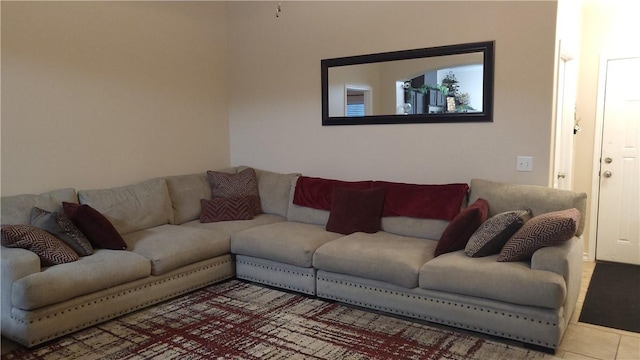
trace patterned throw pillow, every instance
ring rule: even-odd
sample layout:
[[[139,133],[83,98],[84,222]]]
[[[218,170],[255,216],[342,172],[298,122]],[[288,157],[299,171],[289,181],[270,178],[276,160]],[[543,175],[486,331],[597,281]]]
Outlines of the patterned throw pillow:
[[[257,215],[262,213],[256,173],[254,169],[248,168],[238,173],[233,174],[211,171],[207,171],[207,175],[209,179],[212,192],[212,198],[220,197],[225,198],[235,198],[248,197],[252,204],[253,210],[253,214]]]
[[[93,247],[116,250],[124,250],[128,247],[124,240],[109,220],[102,214],[88,205],[63,202],[63,209],[65,213],[71,220],[85,235]]]
[[[480,198],[460,212],[449,224],[442,234],[434,252],[434,256],[438,256],[447,253],[464,249],[471,236],[487,218],[489,203],[484,199]]]
[[[516,210],[514,211],[509,211],[498,214],[485,221],[471,237],[465,248],[465,255],[472,257],[481,257],[498,254],[506,243],[531,217],[531,210]]]
[[[201,199],[201,208],[200,223],[240,220],[249,220],[253,219],[253,205],[249,197],[242,197],[240,198],[214,198],[209,200]]]
[[[578,227],[580,219],[580,213],[577,209],[573,208],[568,210],[557,211],[539,215],[534,217],[523,225],[524,226],[509,239],[499,254],[498,261],[503,262],[528,260],[537,250],[543,247],[558,245],[574,236]]]
[[[41,266],[51,266],[75,261],[80,258],[70,247],[46,231],[31,225],[5,225],[0,228],[1,236],[1,244],[6,247],[21,248],[31,251],[38,255],[41,261]]]
[[[34,206],[31,213],[30,224],[46,231],[50,233],[68,245],[80,256],[87,256],[93,254],[93,249],[89,241],[85,236],[72,222],[67,216],[59,212],[49,212]]]

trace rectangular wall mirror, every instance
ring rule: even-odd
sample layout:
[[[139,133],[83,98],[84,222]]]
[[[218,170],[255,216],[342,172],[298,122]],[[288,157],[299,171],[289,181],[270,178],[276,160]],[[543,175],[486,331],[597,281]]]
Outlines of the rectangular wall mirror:
[[[492,122],[494,70],[494,41],[489,41],[383,53],[321,60],[322,106],[322,125],[391,124],[414,123],[473,122]]]

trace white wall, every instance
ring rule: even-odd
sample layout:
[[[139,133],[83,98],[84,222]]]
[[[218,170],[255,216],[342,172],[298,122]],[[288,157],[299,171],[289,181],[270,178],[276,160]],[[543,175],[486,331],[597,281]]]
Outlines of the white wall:
[[[235,2],[227,4],[231,87],[229,114],[231,134],[231,162],[235,165],[244,164],[276,171],[298,171],[307,175],[349,179],[376,179],[428,183],[466,182],[475,177],[511,182],[547,185],[549,177],[554,69],[556,2],[499,2],[457,1],[429,2],[283,2],[279,19],[275,17],[275,2]],[[495,107],[493,123],[339,126],[321,127],[320,59],[489,40],[496,40]],[[515,172],[516,155],[534,156],[534,172]]]
[[[2,45],[1,175],[2,195],[42,192],[61,187],[96,188],[124,185],[157,176],[198,172],[229,165],[228,105],[225,4],[216,2],[2,2],[1,6]]]

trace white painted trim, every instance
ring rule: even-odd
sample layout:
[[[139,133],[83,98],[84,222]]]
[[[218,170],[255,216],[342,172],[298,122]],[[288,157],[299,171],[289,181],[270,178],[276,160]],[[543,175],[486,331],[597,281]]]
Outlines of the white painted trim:
[[[589,235],[588,258],[591,261],[595,261],[596,251],[599,199],[600,169],[600,160],[602,149],[602,132],[604,117],[604,102],[606,74],[608,59],[606,55],[601,55],[600,62],[598,79],[595,122],[594,129],[594,148],[592,164],[592,182],[590,200],[591,198]]]

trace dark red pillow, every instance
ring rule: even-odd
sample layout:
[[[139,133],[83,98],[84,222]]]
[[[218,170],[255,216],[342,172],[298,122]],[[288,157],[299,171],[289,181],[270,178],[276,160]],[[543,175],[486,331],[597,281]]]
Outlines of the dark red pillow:
[[[488,217],[488,202],[480,198],[461,212],[452,220],[444,231],[438,243],[434,253],[436,257],[445,253],[452,252],[464,249],[470,238],[473,234]]]
[[[111,223],[103,214],[86,204],[78,204],[63,202],[63,209],[65,213],[71,220],[85,235],[93,247],[116,250],[125,250],[127,246],[124,240]]]
[[[209,200],[201,199],[201,209],[200,222],[202,223],[237,220],[250,220],[254,218],[253,203],[249,197],[239,197],[235,198],[214,198]]]
[[[381,219],[384,202],[385,188],[364,189],[348,188],[338,187],[334,189],[332,197],[332,205],[329,218],[326,226],[326,230],[347,235],[357,232],[374,233],[379,232],[381,225]]]

